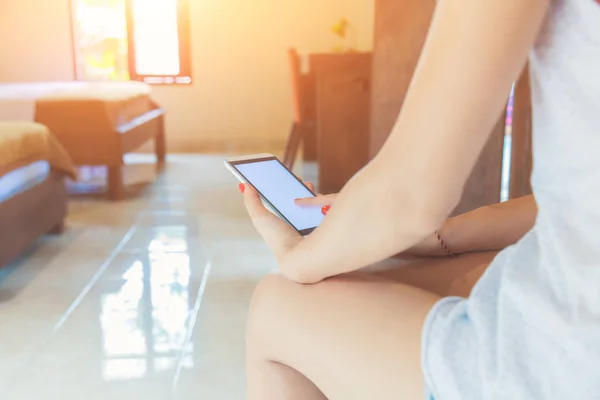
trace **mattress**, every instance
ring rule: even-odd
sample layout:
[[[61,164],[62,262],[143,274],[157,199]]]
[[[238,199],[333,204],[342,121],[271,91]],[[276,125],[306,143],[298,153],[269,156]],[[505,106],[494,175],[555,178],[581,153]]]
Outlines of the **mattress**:
[[[48,82],[8,83],[0,84],[0,101],[14,100],[33,101],[44,98],[50,99],[54,98],[61,99],[87,99],[92,98],[107,101],[118,101],[141,95],[150,95],[151,91],[150,86],[144,83],[138,82]]]
[[[28,165],[8,173],[0,177],[0,203],[16,195],[25,191],[31,187],[45,180],[48,176],[50,172],[50,167],[48,163],[44,161],[40,161]]]
[[[0,84],[0,119],[21,119],[34,120],[36,113],[48,114],[46,110],[63,107],[67,108],[73,113],[77,113],[79,107],[96,108],[98,112],[114,126],[129,122],[134,118],[152,109],[153,105],[150,98],[151,90],[150,86],[141,82],[44,82],[42,83],[20,83]]]

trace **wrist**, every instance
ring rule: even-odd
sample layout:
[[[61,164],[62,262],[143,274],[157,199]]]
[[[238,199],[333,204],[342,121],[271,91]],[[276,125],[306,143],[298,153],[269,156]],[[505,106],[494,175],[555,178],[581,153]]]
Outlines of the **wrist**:
[[[300,239],[290,245],[287,249],[278,259],[278,265],[280,273],[290,280],[302,284],[309,284],[316,283],[324,279],[321,268],[315,268],[314,257],[311,257],[307,260],[307,255],[310,254],[314,255],[314,249],[310,250],[306,248],[309,239],[300,237]]]
[[[406,251],[406,253],[414,256],[427,257],[444,257],[448,256],[443,248],[438,241],[435,233],[430,233],[426,238],[416,245]]]
[[[434,235],[438,244],[438,247],[442,250],[445,256],[449,256],[451,257],[455,255],[455,254],[450,248],[441,233],[440,230],[434,231]]]

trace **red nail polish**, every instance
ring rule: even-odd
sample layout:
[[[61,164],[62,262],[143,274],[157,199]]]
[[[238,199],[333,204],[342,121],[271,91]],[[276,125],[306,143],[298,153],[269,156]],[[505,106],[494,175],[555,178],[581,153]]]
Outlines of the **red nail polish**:
[[[330,209],[330,205],[326,205],[322,207],[322,211],[321,209],[323,215],[327,215]]]
[[[245,192],[245,185],[242,183],[239,184],[239,189],[242,194]]]

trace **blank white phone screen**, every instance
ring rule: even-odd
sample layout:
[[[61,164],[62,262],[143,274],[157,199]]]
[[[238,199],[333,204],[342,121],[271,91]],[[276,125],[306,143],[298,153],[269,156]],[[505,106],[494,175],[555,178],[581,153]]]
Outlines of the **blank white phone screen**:
[[[320,207],[308,208],[301,207],[295,204],[294,200],[298,198],[311,197],[311,192],[294,177],[281,163],[276,160],[268,160],[264,161],[233,165],[246,179],[251,184],[299,231],[306,229],[317,227],[322,222],[324,217],[321,211]]]

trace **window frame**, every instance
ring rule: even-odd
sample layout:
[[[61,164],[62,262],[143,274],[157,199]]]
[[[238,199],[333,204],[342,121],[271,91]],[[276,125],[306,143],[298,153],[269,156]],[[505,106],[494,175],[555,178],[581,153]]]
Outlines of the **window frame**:
[[[138,81],[147,83],[153,85],[189,85],[193,84],[192,69],[191,38],[190,19],[190,0],[176,0],[177,4],[177,17],[180,72],[176,75],[146,75],[137,73],[136,62],[136,49],[134,36],[135,28],[133,13],[133,0],[125,0],[125,12],[127,31],[127,55],[128,63],[129,81]],[[81,77],[82,74],[80,62],[79,45],[80,38],[78,36],[79,32],[76,28],[76,22],[75,15],[78,0],[71,0],[69,1],[73,57],[73,67],[74,77],[76,81],[86,81],[86,79]]]
[[[128,45],[128,58],[130,81],[139,81],[155,85],[162,85],[179,84],[188,85],[193,82],[191,68],[190,17],[190,8],[189,0],[177,0],[178,15],[177,19],[178,33],[180,72],[176,75],[143,75],[137,73],[136,64],[136,51],[134,35],[135,29],[133,14],[133,0],[126,0],[127,37]]]

